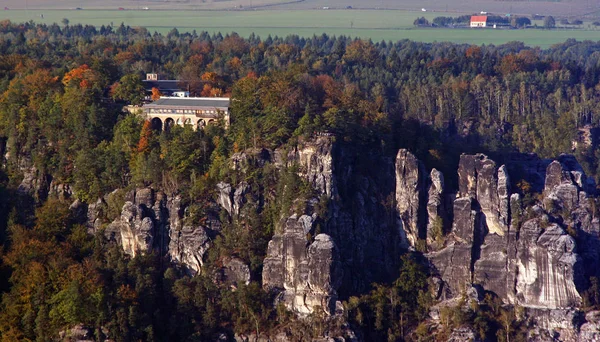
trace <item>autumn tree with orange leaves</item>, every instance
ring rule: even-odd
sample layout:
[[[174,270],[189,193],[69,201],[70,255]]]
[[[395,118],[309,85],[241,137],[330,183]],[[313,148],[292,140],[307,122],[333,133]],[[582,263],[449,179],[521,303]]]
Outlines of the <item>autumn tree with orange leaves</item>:
[[[149,151],[150,149],[150,140],[152,137],[152,126],[151,121],[147,120],[145,120],[143,125],[138,144],[137,149],[138,153],[145,153]]]
[[[100,86],[98,83],[100,80],[100,76],[98,72],[89,68],[89,66],[85,64],[81,65],[81,66],[71,70],[63,76],[62,82],[65,87],[69,87],[78,86],[78,87],[88,89]]]
[[[163,96],[162,92],[157,88],[156,87],[152,87],[151,92],[151,97],[152,101],[156,101],[160,99],[161,96]]]

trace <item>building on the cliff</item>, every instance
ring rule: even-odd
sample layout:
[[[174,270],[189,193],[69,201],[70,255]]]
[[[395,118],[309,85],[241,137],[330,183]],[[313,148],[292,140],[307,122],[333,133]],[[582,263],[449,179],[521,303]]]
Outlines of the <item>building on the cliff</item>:
[[[488,16],[473,16],[471,17],[470,26],[472,28],[482,28],[487,27]]]
[[[167,95],[174,95],[175,93],[187,91],[187,85],[183,82],[179,80],[172,80],[162,79],[158,74],[154,73],[146,74],[146,79],[142,81],[145,90],[147,94],[151,94],[153,88],[158,89],[162,94]]]
[[[190,97],[163,97],[151,103],[145,104],[141,107],[141,113],[147,120],[151,121],[153,128],[161,130],[164,128],[171,127],[176,124],[182,126],[187,124],[191,125],[195,129],[201,129],[207,125],[215,123],[220,119],[224,120],[225,126],[229,126],[230,120],[230,115],[229,111],[230,99],[226,98]]]

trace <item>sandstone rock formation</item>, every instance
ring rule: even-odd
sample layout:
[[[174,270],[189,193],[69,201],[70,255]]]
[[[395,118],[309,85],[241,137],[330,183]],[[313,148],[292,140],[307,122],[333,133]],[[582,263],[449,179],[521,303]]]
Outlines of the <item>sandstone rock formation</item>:
[[[121,216],[116,220],[110,224],[106,231],[112,237],[116,238],[121,244],[125,253],[134,256],[140,253],[146,253],[151,251],[154,247],[155,239],[158,235],[155,213],[160,211],[161,202],[156,202],[156,212],[154,209],[155,192],[151,189],[140,189],[130,194],[132,201],[127,201],[122,208]]]
[[[32,197],[37,203],[41,203],[47,198],[51,181],[51,177],[41,172],[33,166],[26,167],[24,166],[19,167],[23,172],[23,179],[17,189],[17,194],[23,196],[28,195]],[[22,162],[25,164],[28,162]]]
[[[477,284],[496,294],[507,304],[517,304],[525,308],[529,316],[535,318],[532,324],[540,329],[530,335],[531,340],[543,340],[557,336],[566,341],[586,340],[595,336],[590,330],[598,321],[593,314],[586,318],[585,328],[578,337],[577,329],[581,325],[577,310],[582,304],[581,292],[585,287],[585,278],[597,274],[598,246],[600,225],[593,208],[595,202],[589,198],[595,192],[595,186],[591,180],[587,179],[580,166],[572,156],[561,156],[555,161],[535,160],[529,157],[519,167],[520,175],[532,185],[533,191],[544,191],[537,205],[524,207],[520,194],[510,194],[511,186],[508,174],[511,167],[501,166],[497,168],[495,163],[483,155],[462,155],[459,166],[458,198],[454,202],[452,231],[446,237],[446,247],[427,254],[435,274],[439,275],[442,285],[437,287],[436,293],[441,300],[461,296],[471,284]],[[428,191],[428,202],[437,203],[437,191]]]
[[[444,178],[442,173],[436,169],[432,169],[429,177],[430,183],[427,195],[427,225],[426,236],[427,246],[431,249],[438,249],[445,232],[445,226],[447,221],[445,203],[444,197],[445,193],[444,186]]]
[[[185,225],[180,229],[171,229],[170,233],[169,254],[172,260],[177,262],[185,266],[190,270],[192,274],[199,273],[204,263],[203,259],[205,254],[211,246],[211,240],[208,231],[202,227],[197,227]]]
[[[293,167],[315,191],[317,198],[307,199],[305,213],[283,220],[280,232],[271,239],[263,271],[263,286],[268,289],[277,288],[286,292],[281,297],[285,304],[295,312],[311,312],[317,305],[333,314],[334,291],[342,296],[367,290],[374,281],[391,281],[397,277],[403,239],[403,231],[398,227],[394,199],[395,184],[394,173],[394,161],[376,153],[365,154],[335,142],[332,136],[319,136],[312,140],[300,142],[297,147],[289,151],[273,151],[275,165],[280,168]],[[308,277],[321,285],[316,288],[311,287],[308,301],[302,299],[303,285],[309,283],[304,265],[308,264],[305,253],[311,254],[313,250],[320,252],[309,258],[316,260],[317,256],[331,254],[335,267],[319,267],[319,272]],[[312,208],[318,203],[323,203],[326,198],[327,212],[326,217],[317,217]],[[307,246],[307,233],[316,238],[313,243]],[[327,252],[331,245],[344,247],[332,249],[338,252]],[[314,231],[315,221],[320,221],[318,232]],[[321,298],[332,298],[325,302]],[[357,169],[358,164],[365,166]],[[319,233],[327,234],[319,237]]]
[[[336,179],[334,176],[335,169],[334,162],[333,140],[329,137],[317,137],[315,141],[311,141],[301,145],[297,148],[289,152],[287,156],[288,165],[295,163],[300,166],[300,175],[304,177],[311,185],[321,193],[333,198],[336,193]]]
[[[282,234],[276,234],[269,243],[267,257],[264,262],[263,275],[263,286],[270,290],[278,290],[281,294],[282,301],[292,310],[302,315],[312,314],[318,306],[328,314],[334,313],[338,290],[342,279],[342,271],[337,248],[332,238],[326,234],[318,234],[312,243],[308,241],[302,224],[296,215],[292,215],[285,223]]]
[[[419,239],[425,238],[423,210],[424,210],[425,196],[424,190],[425,188],[424,167],[420,161],[411,153],[402,148],[398,153],[396,159],[395,171],[396,177],[396,196],[397,210],[401,220],[402,228],[406,234],[409,245],[414,247]]]
[[[585,316],[585,323],[580,327],[579,336],[579,341],[600,341],[600,311],[589,311]]]
[[[132,191],[125,196],[126,201],[122,209],[120,217],[108,225],[104,234],[120,243],[126,253],[132,256],[154,250],[169,257],[183,266],[192,274],[199,272],[203,264],[204,255],[210,247],[214,232],[213,227],[197,225],[185,224],[185,210],[180,197],[167,198],[165,194],[149,188],[143,188]],[[88,226],[97,226],[99,221],[99,213],[105,205],[102,199],[88,207]]]
[[[245,284],[249,284],[251,280],[251,274],[249,266],[242,261],[241,259],[233,257],[234,258],[226,258],[223,262],[223,266],[218,271],[218,280],[223,283],[227,283],[235,286],[240,283]]]
[[[396,277],[401,254],[409,247],[425,247],[434,278],[437,299],[458,299],[476,287],[495,293],[506,304],[519,305],[537,318],[535,324],[543,330],[531,332],[531,341],[558,333],[563,340],[594,338],[599,315],[582,318],[578,312],[588,276],[599,275],[600,245],[600,222],[595,213],[594,186],[572,156],[562,156],[553,161],[541,160],[525,155],[517,166],[509,158],[506,165],[499,165],[483,154],[460,156],[457,189],[445,189],[444,175],[434,169],[427,175],[422,163],[407,150],[400,150],[394,159],[375,154],[360,153],[325,135],[310,141],[303,141],[290,151],[264,151],[258,154],[241,154],[233,158],[234,169],[241,173],[253,163],[274,162],[278,168],[292,167],[315,191],[316,196],[293,208],[297,214],[283,213],[275,234],[269,243],[262,274],[263,287],[279,293],[279,300],[291,310],[301,315],[311,314],[319,308],[334,315],[337,299],[367,290],[372,282],[392,280]],[[210,246],[219,222],[216,216],[209,216],[203,226],[187,222],[185,206],[179,197],[170,198],[150,189],[139,189],[128,194],[120,216],[107,229],[131,256],[156,249],[185,265],[192,274],[200,271],[206,251]],[[239,219],[250,206],[244,202],[250,192],[248,184],[241,182],[236,184],[218,183],[215,201],[234,219]],[[219,280],[231,284],[248,282],[251,277],[248,265],[235,258],[220,261]],[[97,228],[106,201],[100,200],[87,206],[88,224]],[[539,195],[512,193],[521,191],[516,185],[523,178]],[[456,331],[453,335],[456,340],[471,335],[470,331]],[[326,214],[316,214],[315,203],[324,203]]]
[[[238,186],[234,188],[228,183],[221,182],[217,184],[218,195],[217,199],[217,203],[228,212],[230,216],[237,217],[240,213],[240,211],[245,202],[245,194],[248,192],[249,188],[248,184],[245,182],[241,182]]]
[[[458,342],[469,341],[476,342],[481,341],[478,337],[475,331],[471,328],[466,326],[463,326],[453,330],[447,341],[448,342]]]
[[[272,161],[272,151],[267,149],[261,148],[255,149],[249,149],[242,152],[238,152],[233,154],[230,159],[231,163],[231,168],[234,170],[238,170],[243,172],[247,171],[249,167],[255,167],[259,168],[264,166],[268,162]]]

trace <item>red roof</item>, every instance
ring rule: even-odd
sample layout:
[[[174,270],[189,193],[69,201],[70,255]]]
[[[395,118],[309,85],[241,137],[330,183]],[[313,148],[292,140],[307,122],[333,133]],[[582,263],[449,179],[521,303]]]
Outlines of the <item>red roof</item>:
[[[487,18],[489,18],[486,16],[472,16],[471,18],[471,22],[487,22]]]

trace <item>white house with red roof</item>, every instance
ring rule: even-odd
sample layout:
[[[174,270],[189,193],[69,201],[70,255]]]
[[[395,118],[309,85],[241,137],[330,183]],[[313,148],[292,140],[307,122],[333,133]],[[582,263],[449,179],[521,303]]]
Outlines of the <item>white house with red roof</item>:
[[[488,16],[473,16],[471,17],[470,26],[472,28],[487,27],[487,24]]]

